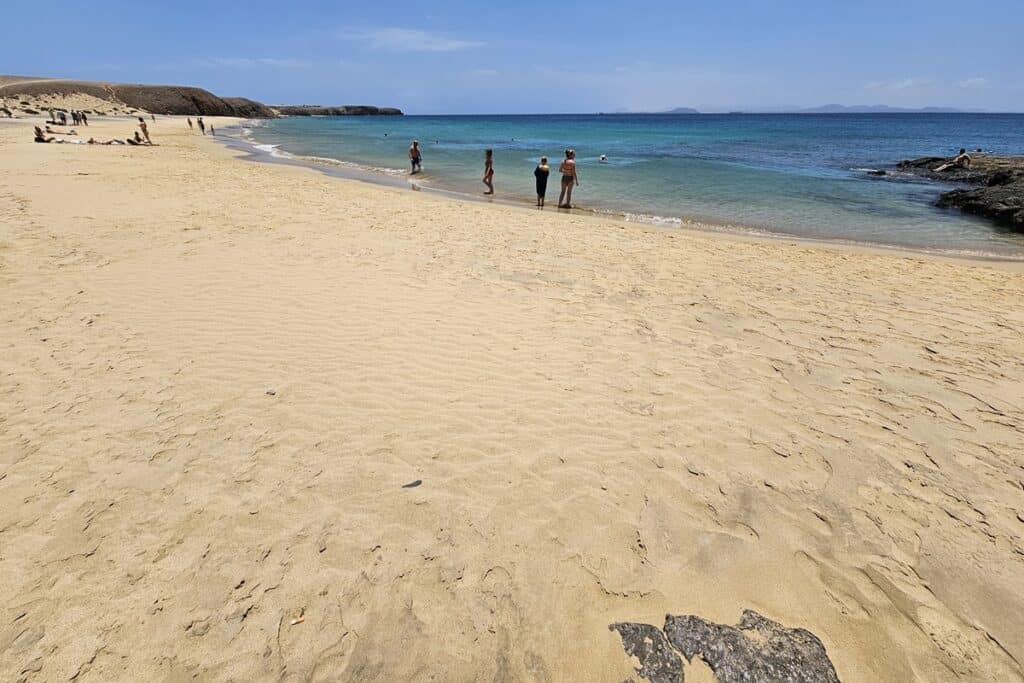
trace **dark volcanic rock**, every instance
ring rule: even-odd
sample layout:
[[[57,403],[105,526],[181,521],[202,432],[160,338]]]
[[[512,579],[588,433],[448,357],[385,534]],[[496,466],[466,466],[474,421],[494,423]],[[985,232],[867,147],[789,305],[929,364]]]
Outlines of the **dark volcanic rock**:
[[[936,205],[942,208],[957,208],[966,213],[981,216],[1018,231],[1024,231],[1024,157],[980,155],[972,155],[971,169],[953,168],[938,173],[934,169],[949,159],[941,157],[928,157],[900,162],[898,168],[902,171],[940,181],[978,186],[972,189],[959,189],[946,192],[939,197]]]
[[[803,629],[790,629],[751,610],[745,610],[739,623],[735,626],[717,624],[692,615],[680,616],[667,615],[663,632],[648,624],[622,623],[609,626],[620,633],[626,653],[638,658],[641,664],[638,674],[652,683],[678,683],[685,679],[677,651],[689,662],[698,655],[710,667],[719,683],[749,683],[757,681],[789,681],[795,683],[838,683],[839,679],[822,643],[815,635]]]
[[[625,650],[628,655],[637,657],[641,666],[636,670],[638,675],[652,683],[680,683],[684,680],[683,663],[678,653],[672,649],[664,633],[656,627],[647,624],[629,623],[610,624],[609,629],[619,632]]]
[[[667,616],[664,630],[670,642],[689,660],[698,655],[709,665],[720,683],[739,683],[749,681],[801,681],[807,683],[838,683],[838,677],[822,643],[815,635],[803,629],[790,629],[764,617],[752,610],[745,610],[737,627],[716,624],[694,616]]]

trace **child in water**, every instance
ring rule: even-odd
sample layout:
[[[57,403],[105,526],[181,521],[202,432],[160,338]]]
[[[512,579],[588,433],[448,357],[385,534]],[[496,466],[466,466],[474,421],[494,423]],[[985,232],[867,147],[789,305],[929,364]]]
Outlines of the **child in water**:
[[[493,178],[494,174],[493,163],[493,149],[485,149],[485,169],[482,181],[488,189],[483,193],[486,195],[494,195]]]
[[[534,174],[536,180],[537,206],[543,209],[544,205],[547,184],[550,171],[547,157],[541,157],[540,162],[535,169]]]

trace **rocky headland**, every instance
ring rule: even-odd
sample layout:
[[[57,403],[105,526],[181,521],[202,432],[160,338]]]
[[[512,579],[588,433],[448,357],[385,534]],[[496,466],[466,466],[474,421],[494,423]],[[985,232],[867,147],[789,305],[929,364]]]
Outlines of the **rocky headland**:
[[[84,109],[90,113],[128,115],[142,112],[156,114],[206,116],[230,116],[244,118],[273,118],[283,115],[402,115],[401,109],[362,105],[350,105],[327,107],[304,105],[295,106],[281,105],[273,108],[251,99],[238,97],[221,97],[201,88],[175,85],[146,85],[16,76],[0,76],[0,113],[35,115],[50,108],[57,109],[71,108]]]
[[[970,168],[954,167],[941,172],[934,169],[952,160],[944,157],[927,157],[901,161],[897,166],[900,171],[942,182],[964,184],[972,187],[960,188],[942,193],[935,204],[942,208],[957,208],[966,213],[987,218],[1000,225],[1019,231],[1024,231],[1024,157],[972,154]]]
[[[283,116],[356,116],[379,115],[404,115],[400,109],[388,107],[379,107],[367,105],[347,105],[333,106],[311,105],[271,105],[271,109],[278,115]]]

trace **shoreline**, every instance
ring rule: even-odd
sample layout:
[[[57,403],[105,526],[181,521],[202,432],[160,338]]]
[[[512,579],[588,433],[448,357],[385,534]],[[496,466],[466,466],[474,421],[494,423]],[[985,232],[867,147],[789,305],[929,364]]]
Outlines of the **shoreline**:
[[[618,210],[575,207],[570,211],[558,209],[551,205],[544,212],[590,216],[600,220],[612,220],[631,225],[663,229],[717,234],[739,238],[791,241],[798,243],[933,257],[946,259],[1024,265],[1024,251],[1018,254],[1005,254],[967,250],[920,247],[908,245],[801,235],[765,228],[722,222],[700,217],[668,217],[640,214]],[[243,130],[256,130],[260,126],[252,120],[240,120],[218,137],[228,147],[237,142],[237,148],[247,155],[246,161],[292,165],[311,168],[330,176],[398,188],[404,188],[457,200],[487,203],[526,208],[535,208],[530,197],[520,196],[489,197],[431,184],[401,170],[376,168],[343,159],[293,154],[279,145],[270,145],[239,133]]]

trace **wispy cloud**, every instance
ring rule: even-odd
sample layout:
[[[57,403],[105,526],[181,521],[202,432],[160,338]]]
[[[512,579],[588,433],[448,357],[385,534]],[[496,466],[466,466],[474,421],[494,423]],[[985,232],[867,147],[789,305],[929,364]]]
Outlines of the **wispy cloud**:
[[[988,79],[983,77],[973,77],[958,82],[957,86],[961,88],[970,89],[976,89],[989,87],[990,83]]]
[[[870,90],[893,91],[903,91],[931,87],[934,83],[933,79],[921,78],[905,78],[888,81],[877,81],[869,82],[865,87]]]
[[[484,42],[458,39],[417,29],[393,28],[349,29],[338,32],[337,36],[341,39],[361,43],[372,49],[394,52],[414,52],[443,53],[482,47]]]
[[[264,57],[260,58],[238,57],[232,58],[215,58],[208,60],[203,60],[206,65],[225,67],[238,68],[270,67],[274,68],[312,68],[313,62],[308,60],[287,58],[274,58]]]

